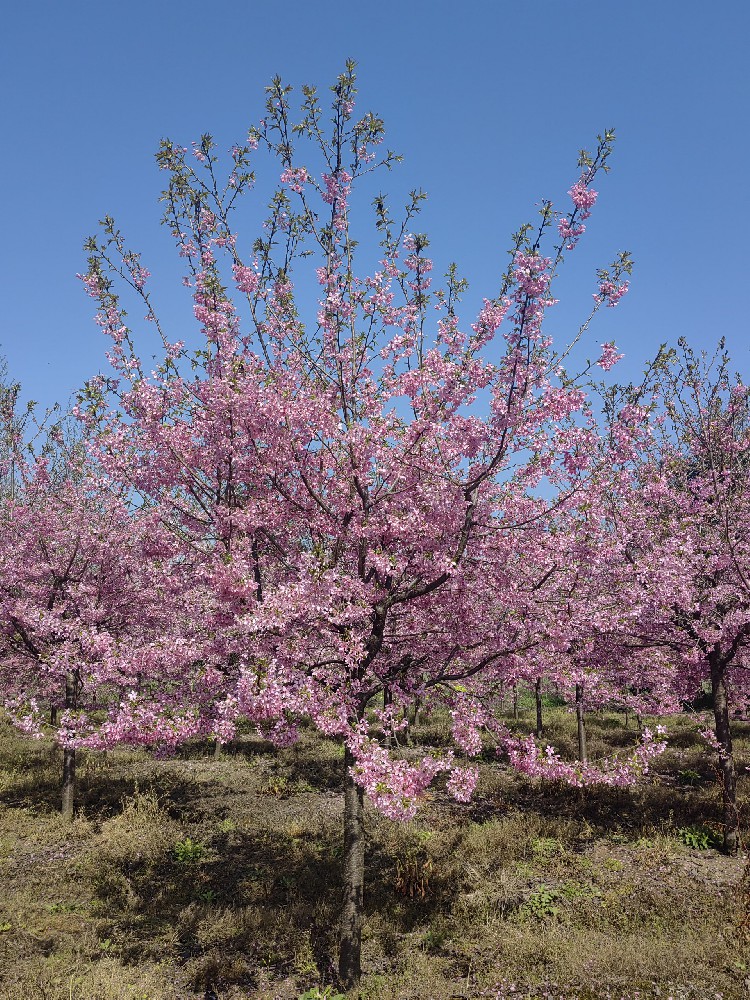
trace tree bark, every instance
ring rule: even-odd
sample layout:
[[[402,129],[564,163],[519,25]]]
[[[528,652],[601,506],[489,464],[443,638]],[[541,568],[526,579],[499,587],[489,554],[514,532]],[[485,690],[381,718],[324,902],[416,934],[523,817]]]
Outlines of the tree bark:
[[[728,701],[725,677],[726,664],[722,663],[719,649],[715,647],[709,656],[715,721],[715,734],[720,748],[718,752],[720,773],[722,782],[723,844],[724,852],[730,856],[736,856],[739,850],[739,817],[736,791],[737,781],[729,717]]]
[[[583,698],[583,684],[577,684],[575,689],[576,701],[576,709],[578,740],[578,752],[579,760],[584,764],[588,763]]]
[[[340,930],[339,975],[342,984],[348,988],[358,985],[361,974],[361,943],[363,915],[364,859],[364,796],[362,788],[357,785],[350,771],[356,761],[347,746],[344,759],[345,772],[344,789],[344,865],[343,872],[344,894]]]
[[[536,718],[536,734],[537,738],[541,738],[543,735],[542,698],[542,693],[541,689],[542,681],[542,677],[537,677],[535,684]]]
[[[512,702],[513,716],[514,720],[518,720],[519,716],[518,699],[518,689],[517,684],[514,684],[512,690]]]

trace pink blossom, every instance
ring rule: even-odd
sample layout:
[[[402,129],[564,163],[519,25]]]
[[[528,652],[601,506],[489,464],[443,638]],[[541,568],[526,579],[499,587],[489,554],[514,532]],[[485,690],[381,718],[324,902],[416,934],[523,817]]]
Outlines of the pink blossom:
[[[304,167],[288,167],[281,175],[281,182],[288,185],[290,189],[298,193],[302,193],[304,189],[304,185],[308,182],[309,178],[307,171]]]
[[[233,268],[233,273],[238,289],[246,294],[253,294],[257,291],[259,284],[259,274],[253,269],[243,265],[235,265]]]
[[[610,370],[616,363],[625,356],[618,351],[614,342],[607,342],[602,345],[602,349],[600,357],[596,363],[600,367],[606,371]]]
[[[565,244],[567,250],[573,249],[581,236],[585,231],[585,225],[581,222],[573,224],[568,217],[561,217],[558,223],[558,231],[560,236]]]
[[[628,280],[618,284],[609,280],[602,280],[599,285],[599,291],[593,296],[597,305],[606,302],[607,307],[615,307],[627,292],[629,288]]]
[[[580,217],[583,219],[588,218],[590,214],[590,209],[594,206],[599,193],[588,187],[585,180],[581,177],[568,192],[568,193],[577,209],[580,210]]]
[[[479,778],[479,772],[477,767],[470,767],[468,768],[454,768],[452,771],[446,787],[449,794],[455,799],[460,802],[470,802]]]

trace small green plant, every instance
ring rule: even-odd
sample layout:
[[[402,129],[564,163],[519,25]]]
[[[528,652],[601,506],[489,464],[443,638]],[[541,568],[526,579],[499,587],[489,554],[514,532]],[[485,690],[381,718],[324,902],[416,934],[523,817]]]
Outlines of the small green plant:
[[[535,858],[542,860],[547,860],[562,855],[565,851],[560,841],[555,838],[545,837],[540,837],[534,839],[531,843],[532,852]]]
[[[47,909],[50,914],[54,914],[74,912],[80,907],[80,904],[73,902],[61,902],[63,901],[48,905]]]
[[[318,974],[318,966],[308,937],[301,945],[294,955],[294,967],[297,973],[303,976],[307,977]]]
[[[571,860],[571,866],[581,873],[590,876],[592,875],[596,867],[595,862],[590,858],[575,855]]]
[[[222,833],[230,833],[236,829],[236,825],[234,821],[230,818],[224,818],[219,824],[219,831]]]
[[[707,827],[700,825],[691,825],[693,826],[679,828],[676,832],[679,839],[687,846],[693,849],[704,850],[717,846],[719,839],[714,831]]]
[[[289,783],[287,778],[283,775],[271,775],[265,784],[260,790],[264,793],[278,798],[282,798],[289,794]]]
[[[209,904],[215,902],[218,898],[218,894],[216,890],[209,888],[201,890],[196,890],[194,893],[194,897],[197,901]]]
[[[560,901],[562,895],[560,891],[546,886],[542,886],[533,893],[521,908],[522,915],[542,919],[557,916],[561,909],[555,904]]]
[[[677,779],[680,785],[693,787],[701,783],[702,777],[699,773],[691,769],[686,769],[678,772]]]
[[[561,887],[560,894],[563,899],[570,901],[588,898],[599,894],[598,890],[590,885],[576,881],[568,881]]]
[[[428,928],[421,938],[421,945],[427,952],[436,952],[440,950],[449,938],[449,932],[447,926],[441,923],[437,924]]]
[[[345,995],[334,991],[334,988],[330,986],[324,987],[314,987],[299,996],[298,1000],[346,1000]]]
[[[200,842],[192,840],[189,836],[184,839],[176,843],[173,848],[173,855],[176,862],[182,865],[189,865],[197,863],[205,856],[206,850],[205,846]]]

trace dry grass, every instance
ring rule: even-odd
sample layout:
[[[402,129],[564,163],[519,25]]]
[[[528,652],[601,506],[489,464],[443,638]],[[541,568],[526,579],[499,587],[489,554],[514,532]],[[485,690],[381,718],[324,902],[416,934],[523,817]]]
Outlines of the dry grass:
[[[295,1000],[305,990],[333,982],[340,861],[341,747],[307,732],[298,746],[278,753],[258,739],[242,737],[217,760],[197,744],[172,761],[156,761],[143,752],[85,756],[80,768],[80,806],[74,824],[65,826],[56,814],[59,759],[51,747],[23,740],[5,728],[0,740],[0,996],[21,1000],[236,1000]],[[741,884],[743,862],[689,846],[689,831],[718,829],[718,791],[709,758],[687,720],[675,720],[672,746],[651,777],[633,790],[577,790],[525,780],[486,758],[475,802],[462,807],[436,791],[415,821],[400,826],[368,812],[368,880],[361,997],[369,1000],[527,997],[588,1000],[673,997],[677,1000],[733,1000],[746,997],[750,963],[745,939],[748,897]],[[630,743],[635,735],[608,714],[589,721],[589,740],[593,755]],[[750,726],[736,725],[743,814],[750,800]],[[573,719],[563,710],[548,710],[550,739],[572,751]],[[416,734],[421,744],[445,741],[446,721],[433,715]]]

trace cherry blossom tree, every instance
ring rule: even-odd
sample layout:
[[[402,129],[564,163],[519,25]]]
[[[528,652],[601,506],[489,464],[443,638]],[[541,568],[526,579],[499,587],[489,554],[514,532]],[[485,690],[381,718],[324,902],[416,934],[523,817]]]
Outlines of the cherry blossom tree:
[[[250,719],[278,744],[295,738],[295,721],[303,717],[344,742],[344,885],[339,972],[346,985],[359,980],[364,881],[364,793],[387,817],[411,817],[428,785],[443,772],[450,794],[468,800],[478,776],[451,751],[408,760],[396,758],[378,739],[410,706],[428,699],[449,707],[457,748],[470,756],[479,752],[483,727],[495,732],[518,767],[540,763],[537,747],[512,741],[493,720],[489,696],[518,672],[519,657],[528,650],[570,643],[570,624],[539,625],[540,595],[566,557],[564,540],[547,529],[552,517],[584,504],[601,441],[585,391],[566,372],[542,327],[556,273],[581,236],[596,199],[592,181],[607,165],[614,134],[604,133],[593,156],[582,154],[567,213],[544,202],[537,230],[525,225],[514,237],[508,270],[469,328],[462,327],[456,312],[464,285],[451,265],[443,288],[432,288],[428,238],[412,229],[423,195],[413,191],[401,222],[395,222],[384,195],[374,196],[377,263],[369,272],[358,263],[373,247],[354,238],[355,188],[398,158],[382,151],[384,123],[372,112],[356,117],[353,64],[335,83],[329,113],[313,88],[304,88],[301,117],[293,123],[289,89],[275,79],[268,89],[265,119],[234,149],[225,179],[212,137],[204,135],[191,151],[165,140],[157,160],[168,176],[164,218],[183,258],[203,341],[197,351],[166,335],[151,299],[147,271],[111,218],[90,242],[86,288],[99,305],[98,322],[111,340],[112,375],[91,380],[77,410],[96,443],[96,463],[113,484],[136,494],[172,536],[171,570],[200,605],[198,638],[190,644],[197,696],[188,701],[197,723],[226,741],[240,718]],[[256,169],[271,161],[279,179],[261,235],[247,242],[235,226],[241,198],[253,187]],[[136,300],[164,343],[163,363],[147,372],[125,314],[123,294]],[[617,303],[627,289],[630,259],[623,253],[599,276],[591,312]],[[627,781],[653,750],[646,746],[628,762],[572,775],[575,780]],[[597,363],[607,371],[619,357],[613,344],[606,344]],[[541,766],[568,773],[547,756]]]
[[[722,342],[714,356],[695,352],[681,339],[680,353],[664,376],[666,427],[659,457],[667,510],[662,502],[657,508],[659,516],[670,521],[672,532],[683,540],[684,587],[668,609],[675,632],[675,645],[681,653],[682,683],[690,696],[705,682],[711,687],[715,730],[705,736],[717,753],[722,786],[724,848],[730,855],[739,851],[739,818],[736,795],[737,780],[729,712],[745,713],[750,703],[750,674],[747,663],[750,640],[750,490],[750,390],[738,375],[732,377],[729,357]]]
[[[134,511],[125,493],[113,493],[109,484],[91,474],[82,452],[66,453],[63,447],[53,459],[48,446],[46,456],[34,459],[16,455],[14,491],[3,501],[0,541],[0,686],[6,711],[21,730],[37,738],[47,732],[48,708],[52,710],[53,736],[63,750],[62,813],[67,820],[73,817],[76,755],[78,747],[106,748],[119,744],[174,745],[197,731],[199,714],[179,707],[197,702],[194,680],[186,699],[183,666],[195,658],[186,616],[182,614],[180,635],[165,642],[167,615],[174,631],[176,608],[185,607],[184,587],[177,596],[175,575],[168,571],[170,554],[158,518],[148,511]]]
[[[630,647],[659,654],[640,682],[651,694],[661,690],[661,701],[671,689],[674,708],[692,700],[705,684],[710,689],[714,718],[713,733],[707,727],[703,734],[716,753],[721,778],[724,850],[731,855],[739,850],[739,819],[730,720],[730,711],[746,712],[750,693],[746,653],[750,636],[750,604],[748,600],[748,450],[750,443],[748,388],[738,376],[731,378],[730,361],[722,343],[715,355],[697,354],[681,339],[680,353],[662,348],[647,378],[639,386],[613,387],[607,405],[611,413],[617,410],[621,429],[623,412],[630,412],[630,429],[639,424],[648,429],[636,459],[627,472],[627,488],[612,492],[606,515],[613,540],[629,566]]]

